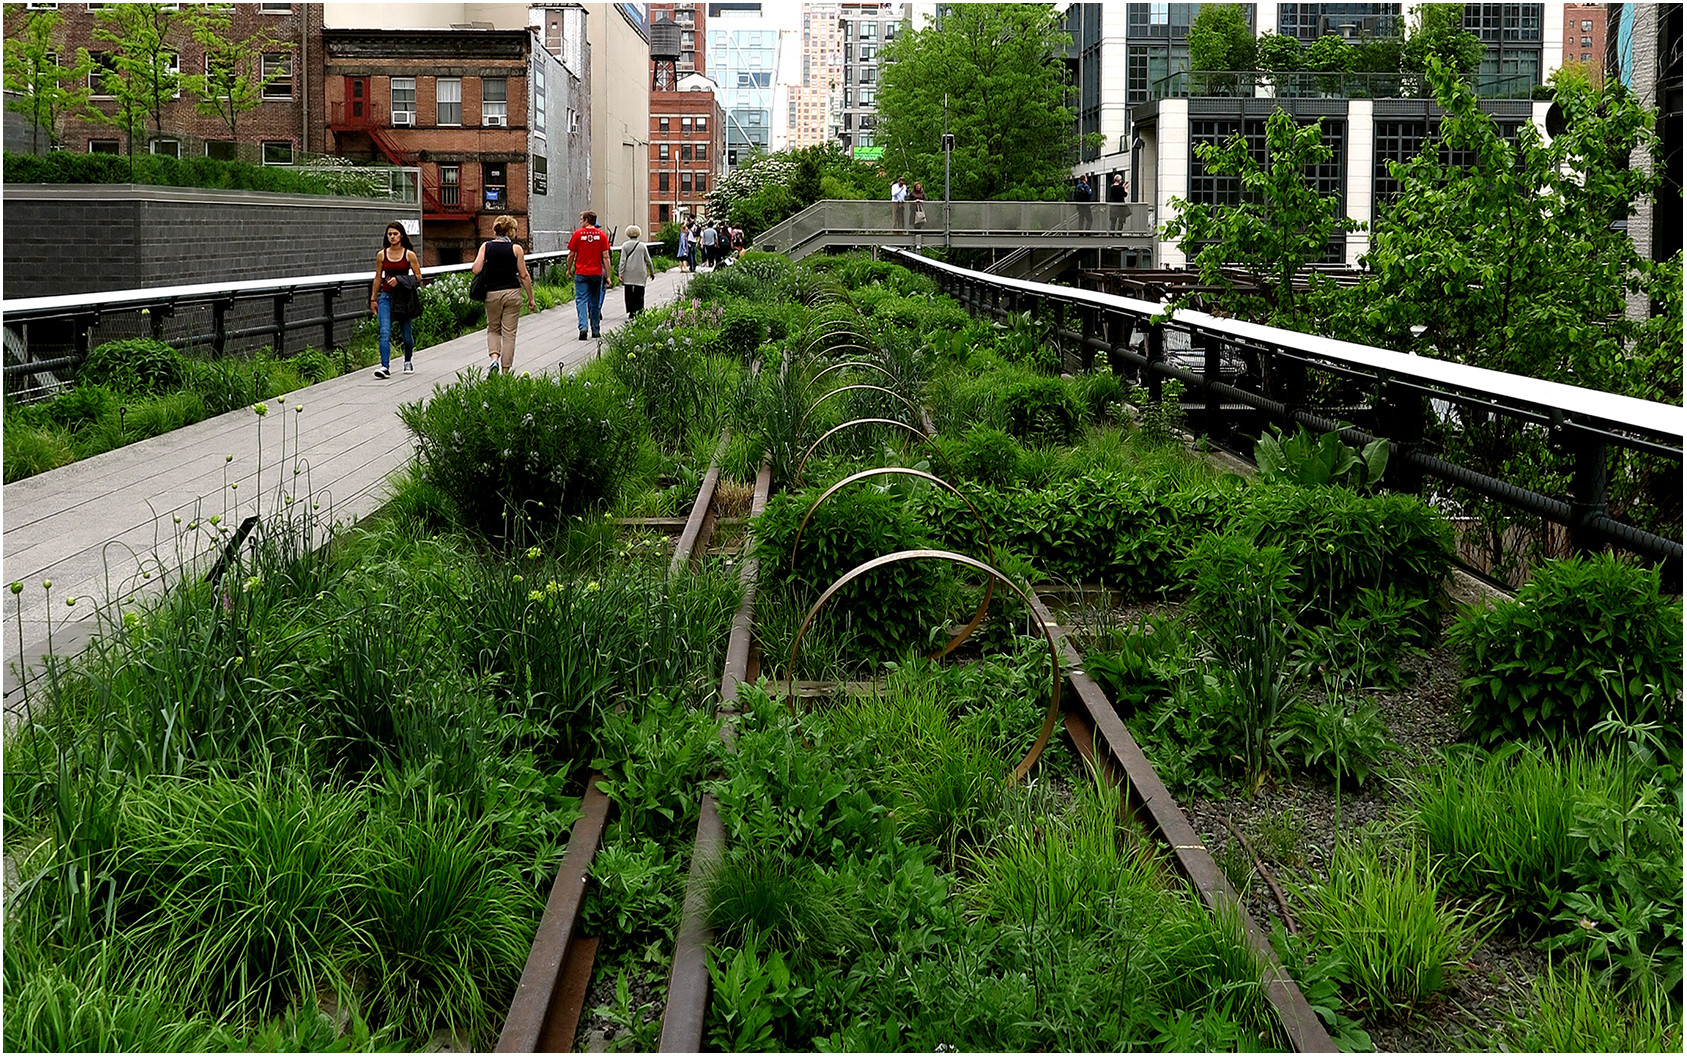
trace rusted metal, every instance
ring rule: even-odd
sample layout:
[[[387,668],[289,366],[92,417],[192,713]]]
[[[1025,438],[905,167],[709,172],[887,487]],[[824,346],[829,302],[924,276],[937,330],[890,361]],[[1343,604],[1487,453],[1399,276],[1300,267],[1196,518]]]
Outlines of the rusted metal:
[[[720,462],[730,442],[730,431],[723,431],[683,531],[676,545],[669,569],[670,577],[677,576],[692,558],[699,539],[704,537],[703,529],[706,516],[712,508],[714,497],[720,474]]]
[[[1269,942],[1133,738],[1107,696],[1082,668],[1082,658],[1064,635],[1059,636],[1059,650],[1068,662],[1068,675],[1076,695],[1125,780],[1126,788],[1137,816],[1171,849],[1173,861],[1210,909],[1234,911],[1243,926],[1246,942],[1265,966],[1264,989],[1291,1046],[1298,1052],[1336,1052],[1334,1045],[1318,1017],[1281,964]],[[1040,598],[1029,601],[1035,617],[1052,639],[1057,623]]]
[[[580,1018],[589,988],[599,942],[598,937],[580,937],[568,945],[556,993],[546,1018],[545,1027],[539,1040],[538,1052],[571,1052],[578,1031]]]
[[[1031,606],[1035,607],[1035,599],[1003,573],[988,564],[955,552],[931,549],[912,549],[881,556],[857,566],[830,585],[808,611],[794,638],[788,666],[793,673],[802,638],[824,604],[851,581],[878,568],[905,561],[933,559],[952,562],[982,573],[1005,584]],[[1053,621],[1047,621],[1042,629],[1050,651],[1051,671],[1051,689],[1049,703],[1035,743],[1013,770],[1012,781],[1021,780],[1042,755],[1059,715],[1062,685],[1060,655],[1052,630]],[[794,691],[787,699],[787,707],[792,716],[796,716]]]
[[[588,783],[580,819],[575,823],[500,1037],[494,1052],[542,1052],[543,1041],[565,1033],[564,1048],[572,1043],[575,1025],[561,1023],[553,1016],[573,943],[592,859],[600,843],[610,804],[599,784],[602,776],[594,774]],[[573,1014],[577,1025],[578,1007]]]

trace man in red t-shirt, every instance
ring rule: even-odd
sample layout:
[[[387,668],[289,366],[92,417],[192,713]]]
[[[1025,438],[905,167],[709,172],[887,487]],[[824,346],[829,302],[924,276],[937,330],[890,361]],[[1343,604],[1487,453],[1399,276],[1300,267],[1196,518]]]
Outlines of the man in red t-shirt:
[[[601,309],[611,250],[609,237],[596,223],[597,217],[594,211],[588,210],[580,214],[581,226],[573,232],[568,243],[569,260],[574,274],[579,340],[587,340],[589,327],[591,337],[600,337]]]

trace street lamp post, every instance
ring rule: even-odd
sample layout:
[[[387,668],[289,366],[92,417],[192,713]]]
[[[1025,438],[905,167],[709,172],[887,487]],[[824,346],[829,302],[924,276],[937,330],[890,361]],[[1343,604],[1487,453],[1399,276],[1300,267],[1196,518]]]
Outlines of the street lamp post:
[[[950,186],[951,158],[954,142],[953,136],[949,131],[949,95],[945,93],[944,131],[942,140],[945,162],[945,190],[944,195],[945,245],[946,251],[950,246]]]

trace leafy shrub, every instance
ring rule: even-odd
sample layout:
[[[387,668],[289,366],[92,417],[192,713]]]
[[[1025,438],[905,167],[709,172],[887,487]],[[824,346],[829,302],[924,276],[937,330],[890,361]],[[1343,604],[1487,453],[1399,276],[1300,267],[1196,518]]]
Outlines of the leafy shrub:
[[[307,348],[293,356],[290,362],[294,370],[308,383],[315,383],[336,377],[341,373],[339,363],[321,350],[313,348]]]
[[[117,414],[118,400],[110,388],[97,384],[77,386],[57,396],[43,406],[38,414],[47,421],[61,428],[74,432]]]
[[[979,424],[972,428],[949,453],[956,472],[967,478],[994,487],[1008,487],[1016,482],[1022,450],[1018,442],[1008,432]]]
[[[1040,445],[1067,445],[1072,443],[1082,423],[1082,416],[1078,404],[1062,380],[1056,377],[1038,377],[1024,380],[1012,386],[1001,397],[1009,432],[1026,443]]]
[[[833,495],[815,511],[804,530],[794,565],[791,552],[799,524],[817,492],[772,497],[753,527],[763,577],[796,591],[805,609],[832,583],[858,565],[887,553],[930,546],[931,541],[900,496],[861,485]],[[931,628],[945,617],[941,607],[946,597],[944,567],[933,561],[908,561],[882,567],[855,580],[830,602],[823,620],[851,626],[871,657],[892,658],[929,644]]]
[[[334,179],[314,172],[281,166],[261,166],[245,162],[203,158],[177,159],[162,155],[137,155],[131,162],[127,156],[115,154],[81,154],[69,151],[53,151],[44,155],[4,152],[4,179],[9,183],[141,184],[267,191],[290,194],[354,194],[375,197],[375,190],[364,181]],[[385,180],[380,183],[379,193],[385,195]]]
[[[1097,370],[1078,376],[1073,383],[1079,401],[1091,422],[1100,422],[1114,417],[1113,409],[1125,400],[1127,387],[1123,379],[1108,370]]]
[[[1318,703],[1300,701],[1288,709],[1283,718],[1284,735],[1278,749],[1304,772],[1316,774],[1334,781],[1342,788],[1365,783],[1386,753],[1400,749],[1388,738],[1388,729],[1375,703],[1360,700],[1351,709],[1345,695],[1330,692]]]
[[[747,358],[760,347],[767,335],[767,328],[761,314],[755,309],[746,305],[735,305],[727,311],[721,327],[721,339],[726,352]]]
[[[467,526],[491,537],[505,537],[515,528],[515,518],[540,526],[554,524],[614,499],[637,451],[637,416],[623,387],[607,378],[583,382],[575,378],[482,376],[461,378],[451,385],[437,388],[429,400],[402,405],[398,414],[419,445],[423,477],[446,492]]]
[[[135,394],[156,394],[179,388],[184,382],[187,372],[186,360],[173,347],[164,342],[149,338],[132,338],[102,343],[90,352],[78,371],[78,381],[103,385],[120,392]]]
[[[1056,376],[1061,368],[1061,354],[1053,339],[1054,321],[1034,316],[1029,310],[1009,318],[1009,324],[995,323],[997,332],[995,350],[1003,359],[1029,368],[1044,376]]]
[[[1584,738],[1609,712],[1626,721],[1659,720],[1679,742],[1683,638],[1681,601],[1663,596],[1657,570],[1636,567],[1608,554],[1549,562],[1511,600],[1463,615],[1449,632],[1449,642],[1460,652],[1463,669],[1461,721],[1467,734],[1483,744],[1539,736],[1561,741]]]
[[[216,416],[247,406],[256,400],[252,377],[233,360],[221,359],[206,361],[190,361],[187,384],[202,397],[207,415]]]
[[[1406,678],[1398,660],[1403,654],[1416,648],[1413,644],[1422,638],[1424,623],[1420,613],[1429,600],[1409,597],[1392,585],[1381,590],[1361,587],[1352,605],[1328,624],[1300,628],[1302,667],[1329,666],[1344,672],[1351,681],[1363,685],[1389,687],[1404,686]]]
[[[1303,426],[1295,436],[1286,438],[1278,430],[1262,435],[1255,444],[1254,455],[1262,479],[1274,482],[1286,482],[1305,486],[1342,485],[1366,491],[1379,485],[1387,466],[1389,451],[1387,439],[1374,439],[1359,452],[1343,443],[1337,431],[1316,438]]]

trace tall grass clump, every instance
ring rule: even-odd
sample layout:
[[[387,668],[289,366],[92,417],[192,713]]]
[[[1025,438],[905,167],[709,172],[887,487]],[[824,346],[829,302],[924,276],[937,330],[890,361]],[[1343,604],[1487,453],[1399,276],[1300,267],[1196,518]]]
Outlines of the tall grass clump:
[[[1635,998],[1612,990],[1600,977],[1576,960],[1548,964],[1546,972],[1531,984],[1533,1009],[1512,1021],[1510,1047],[1517,1052],[1558,1053],[1678,1053],[1682,1046],[1681,1007],[1666,993],[1650,988]]]

